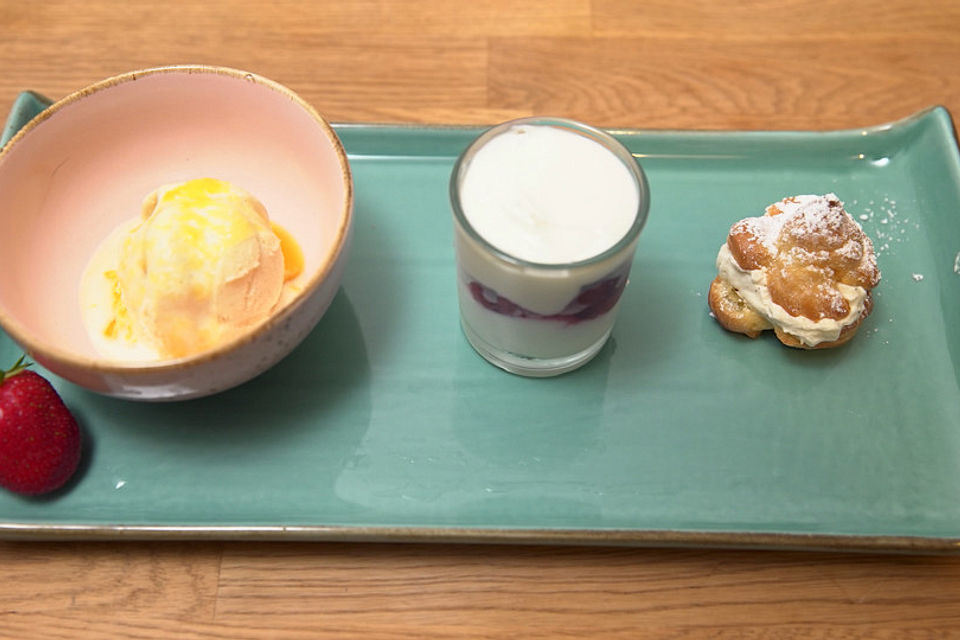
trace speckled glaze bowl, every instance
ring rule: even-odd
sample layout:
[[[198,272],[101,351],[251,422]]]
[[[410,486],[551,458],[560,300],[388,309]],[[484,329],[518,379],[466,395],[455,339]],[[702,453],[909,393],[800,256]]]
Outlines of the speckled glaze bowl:
[[[343,146],[327,122],[292,91],[257,75],[220,67],[180,66],[136,71],[104,80],[58,101],[18,132],[0,152],[0,326],[38,363],[75,384],[106,395],[139,400],[179,400],[212,394],[249,380],[281,360],[316,326],[338,290],[350,242],[353,214],[352,178]],[[303,289],[253,332],[196,356],[142,365],[111,362],[96,353],[81,322],[78,281],[97,245],[119,223],[138,214],[143,197],[158,186],[198,177],[215,177],[232,182],[259,197],[274,220],[294,235],[304,252]]]

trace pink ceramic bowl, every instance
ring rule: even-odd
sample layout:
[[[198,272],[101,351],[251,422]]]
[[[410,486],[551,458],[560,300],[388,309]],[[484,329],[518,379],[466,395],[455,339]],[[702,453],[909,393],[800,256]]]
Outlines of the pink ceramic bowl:
[[[230,69],[201,66],[178,66],[136,71],[102,81],[58,101],[22,129],[0,153],[0,253],[3,257],[3,275],[0,279],[0,325],[38,363],[74,383],[103,394],[137,400],[175,400],[212,394],[249,380],[282,359],[314,328],[338,290],[351,237],[353,200],[351,174],[343,147],[328,123],[292,91],[262,77]],[[96,246],[119,223],[139,214],[142,198],[157,186],[199,177],[214,177],[232,182],[259,197],[274,220],[297,238],[305,257],[302,291],[251,334],[196,356],[146,365],[116,363],[97,355],[82,324],[79,302],[79,279]]]

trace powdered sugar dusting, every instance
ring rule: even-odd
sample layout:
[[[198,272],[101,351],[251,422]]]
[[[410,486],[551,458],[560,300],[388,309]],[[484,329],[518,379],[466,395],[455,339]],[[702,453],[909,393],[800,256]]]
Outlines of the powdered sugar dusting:
[[[821,226],[819,219],[828,214],[830,209],[827,199],[838,200],[833,193],[826,196],[808,195],[800,195],[787,198],[766,207],[766,215],[746,218],[737,223],[749,233],[759,239],[772,257],[778,254],[777,241],[788,221],[795,225],[798,217],[802,220],[801,225],[810,228],[812,233]]]
[[[842,246],[836,250],[838,254],[845,258],[855,261],[859,261],[863,257],[864,249],[863,244],[852,239],[850,239]]]
[[[773,215],[769,216],[751,217],[743,220],[738,224],[742,224],[746,231],[758,238],[760,240],[771,256],[777,254],[778,250],[776,242],[779,237],[786,219],[787,215]]]
[[[861,211],[856,218],[868,229],[868,233],[874,240],[876,255],[895,254],[897,245],[908,242],[910,238],[910,231],[920,229],[920,224],[909,217],[902,214],[898,208],[897,200],[885,195],[881,199],[870,200],[862,204],[855,200],[851,202],[851,206]]]
[[[794,240],[806,239],[817,245],[830,245],[830,239],[839,236],[847,219],[857,224],[845,211],[843,203],[833,192],[823,195],[800,195],[789,197],[768,206],[764,216],[746,218],[737,224],[760,240],[772,257],[778,254],[778,240],[785,230],[789,237]],[[864,246],[859,242],[850,240],[841,247],[835,248],[843,256],[856,261],[864,257]]]
[[[804,237],[811,237],[821,240],[836,236],[842,227],[845,215],[843,204],[835,194],[831,193],[823,196],[809,195],[804,195],[788,198],[778,204],[789,221],[790,235],[797,238]]]

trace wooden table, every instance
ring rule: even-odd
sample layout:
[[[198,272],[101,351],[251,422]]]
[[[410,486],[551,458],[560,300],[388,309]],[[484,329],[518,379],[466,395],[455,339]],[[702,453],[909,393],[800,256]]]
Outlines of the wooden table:
[[[600,126],[715,129],[823,129],[856,127],[894,120],[936,103],[960,114],[960,3],[944,0],[771,1],[661,0],[538,0],[295,2],[288,1],[88,2],[0,2],[0,104],[6,109],[20,90],[32,88],[55,98],[104,77],[132,69],[175,63],[215,63],[257,72],[292,87],[332,121],[452,123],[489,123],[532,113],[569,116]],[[441,637],[884,638],[960,638],[960,559],[795,552],[320,543],[203,542],[0,543],[0,638],[305,638],[362,636],[369,639]]]

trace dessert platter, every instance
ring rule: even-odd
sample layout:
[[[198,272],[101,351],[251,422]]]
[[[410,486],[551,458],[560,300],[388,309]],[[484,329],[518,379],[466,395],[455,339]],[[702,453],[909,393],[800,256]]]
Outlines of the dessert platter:
[[[521,377],[489,365],[472,349],[461,328],[449,182],[456,161],[484,127],[333,124],[349,160],[353,183],[353,239],[339,288],[319,322],[289,355],[251,380],[227,390],[179,402],[138,402],[92,392],[38,366],[71,409],[87,444],[76,475],[64,488],[38,499],[0,491],[0,538],[183,538],[556,543],[707,546],[951,553],[960,551],[960,164],[949,113],[936,107],[894,123],[844,132],[723,132],[606,130],[636,157],[649,182],[649,217],[639,238],[612,332],[594,358],[576,370],[549,378]],[[843,243],[854,242],[861,253],[834,286],[847,325],[818,349],[758,318],[755,331],[739,331],[727,313],[733,289],[718,290],[718,252],[739,220],[769,216],[768,206],[802,194],[824,194],[823,207],[845,210]],[[49,105],[41,96],[24,92],[8,118],[4,141]],[[15,362],[22,348],[0,333],[0,363]]]

